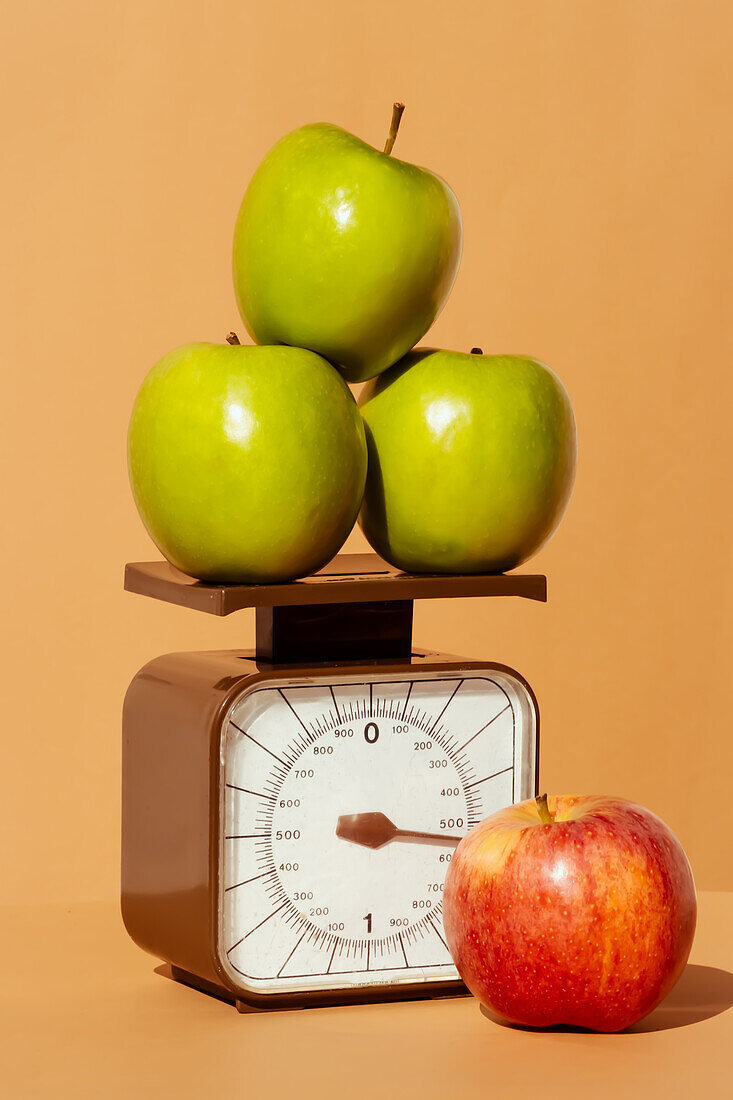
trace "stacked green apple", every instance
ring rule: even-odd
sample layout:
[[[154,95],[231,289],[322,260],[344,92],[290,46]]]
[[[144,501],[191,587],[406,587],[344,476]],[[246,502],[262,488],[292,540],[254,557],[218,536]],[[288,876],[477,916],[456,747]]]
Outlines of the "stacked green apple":
[[[182,571],[207,582],[281,583],[316,572],[339,550],[358,516],[366,537],[381,556],[401,569],[419,572],[501,572],[525,561],[549,538],[559,523],[571,492],[576,462],[575,421],[567,393],[555,374],[534,358],[413,349],[438,316],[454,284],[462,250],[462,223],[457,197],[439,176],[391,156],[403,106],[395,105],[389,137],[382,152],[333,125],[307,125],[281,138],[257,169],[244,196],[234,232],[234,284],[239,310],[255,345],[241,345],[233,333],[225,344],[195,343],[175,349],[152,367],[135,400],[128,436],[128,464],[134,498],[145,526],[162,553]],[[367,381],[357,405],[347,383]]]

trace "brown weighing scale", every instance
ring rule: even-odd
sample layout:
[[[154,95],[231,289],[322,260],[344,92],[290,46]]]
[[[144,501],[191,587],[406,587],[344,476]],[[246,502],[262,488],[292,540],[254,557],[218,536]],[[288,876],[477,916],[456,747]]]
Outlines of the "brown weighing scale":
[[[417,649],[411,644],[414,599],[507,596],[546,601],[546,577],[539,575],[419,575],[399,573],[375,555],[339,555],[318,574],[297,582],[272,585],[213,585],[195,581],[164,562],[127,565],[126,590],[221,616],[254,606],[256,613],[256,650],[173,653],[153,659],[136,675],[127,692],[123,712],[122,911],[127,931],[140,947],[170,964],[170,977],[233,1003],[241,1011],[442,996],[466,991],[448,953],[442,925],[442,888],[453,850],[459,838],[494,810],[537,794],[539,715],[533,691],[518,673],[503,665]]]

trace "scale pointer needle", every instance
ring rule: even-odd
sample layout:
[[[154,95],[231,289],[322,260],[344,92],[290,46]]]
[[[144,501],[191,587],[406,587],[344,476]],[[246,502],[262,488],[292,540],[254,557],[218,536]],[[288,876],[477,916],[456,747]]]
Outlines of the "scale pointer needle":
[[[435,833],[398,829],[392,821],[380,812],[367,812],[365,813],[339,816],[336,828],[336,835],[340,838],[371,849],[377,849],[394,840],[437,844],[447,846],[455,846],[462,840],[463,836],[451,836],[441,833]]]

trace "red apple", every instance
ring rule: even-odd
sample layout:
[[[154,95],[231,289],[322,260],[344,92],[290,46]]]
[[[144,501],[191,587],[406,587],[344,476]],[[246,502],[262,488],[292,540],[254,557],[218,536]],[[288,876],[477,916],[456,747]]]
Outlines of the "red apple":
[[[544,795],[497,812],[478,825],[458,845],[449,868],[444,891],[444,920],[449,950],[467,987],[486,1007],[510,1023],[539,1027],[563,1023],[611,1033],[627,1028],[653,1010],[678,980],[689,954],[696,924],[696,893],[690,865],[679,842],[669,828],[650,811],[625,799],[595,796],[548,798]]]

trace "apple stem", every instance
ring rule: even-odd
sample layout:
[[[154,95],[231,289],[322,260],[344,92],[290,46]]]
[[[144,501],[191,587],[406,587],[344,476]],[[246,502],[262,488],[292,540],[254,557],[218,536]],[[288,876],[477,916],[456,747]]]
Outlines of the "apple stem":
[[[542,823],[546,824],[554,822],[556,816],[549,809],[547,799],[547,794],[544,793],[535,797],[535,799],[539,816]]]
[[[228,334],[225,341],[231,345],[240,345],[240,341],[236,333],[232,331]]]
[[[473,347],[470,353],[473,355],[483,355],[483,349],[479,347]]]
[[[400,124],[401,118],[405,108],[403,103],[397,102],[393,104],[393,110],[389,133],[388,137],[385,143],[384,150],[385,154],[390,155],[394,146]]]

